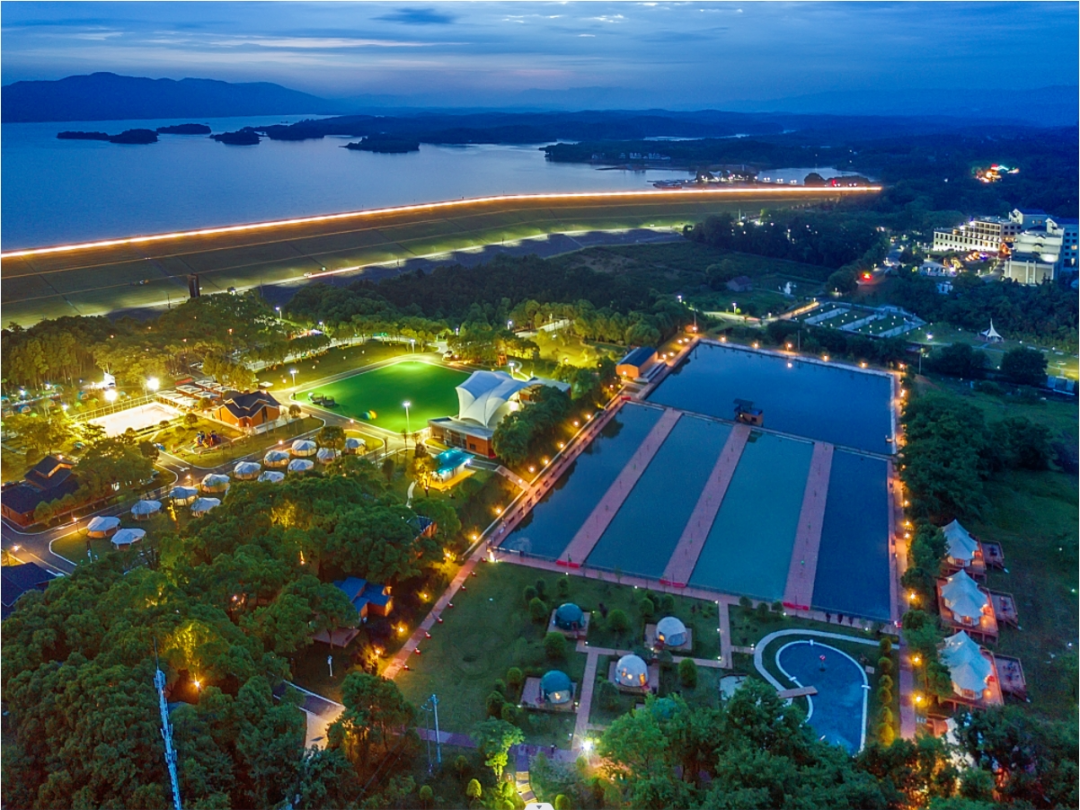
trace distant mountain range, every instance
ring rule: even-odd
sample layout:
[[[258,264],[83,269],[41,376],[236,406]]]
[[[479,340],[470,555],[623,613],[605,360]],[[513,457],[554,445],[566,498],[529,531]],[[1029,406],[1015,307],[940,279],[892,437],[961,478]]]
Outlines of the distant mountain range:
[[[128,77],[110,73],[95,73],[90,75],[72,76],[56,81],[21,81],[3,87],[0,96],[0,116],[5,123],[46,122],[173,118],[206,118],[307,113],[314,114],[332,114],[346,111],[341,102],[334,102],[271,83],[231,83],[215,80],[186,78],[181,80]]]

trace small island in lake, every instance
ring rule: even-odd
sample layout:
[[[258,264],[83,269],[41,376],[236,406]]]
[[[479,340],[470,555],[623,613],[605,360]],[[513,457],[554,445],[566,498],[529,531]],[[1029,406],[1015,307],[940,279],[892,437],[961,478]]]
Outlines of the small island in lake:
[[[253,129],[249,127],[245,127],[240,130],[232,132],[227,132],[209,136],[213,139],[221,143],[229,145],[258,145],[261,141],[259,134]]]
[[[187,123],[178,125],[158,127],[156,131],[159,134],[199,135],[206,135],[210,134],[212,130],[208,125],[193,123]]]
[[[65,131],[58,133],[57,138],[65,140],[96,140],[119,144],[146,144],[158,142],[157,134],[153,130],[143,129],[131,129],[116,135],[109,135],[103,132],[89,131]]]
[[[382,153],[403,153],[419,151],[420,145],[418,140],[410,138],[379,134],[366,136],[361,141],[344,145],[346,149]]]

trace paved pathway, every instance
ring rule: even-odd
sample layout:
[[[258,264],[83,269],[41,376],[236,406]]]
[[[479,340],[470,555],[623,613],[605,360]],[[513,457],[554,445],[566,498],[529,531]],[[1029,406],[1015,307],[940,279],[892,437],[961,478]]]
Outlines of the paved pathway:
[[[900,727],[900,736],[905,739],[915,739],[918,723],[914,703],[914,695],[916,690],[915,675],[910,659],[909,651],[901,638],[898,648],[898,653],[900,661],[898,682],[899,686],[900,709],[899,713]]]
[[[796,536],[790,562],[783,602],[785,606],[800,609],[809,609],[812,599],[832,462],[834,447],[830,443],[817,442],[814,446],[803,498]]]
[[[682,415],[680,411],[665,409],[660,418],[622,470],[559,558],[560,562],[570,566],[580,565],[589,555],[615,516],[622,504],[645,471],[653,457],[664,442]]]
[[[733,426],[716,463],[700,495],[696,505],[663,574],[663,580],[682,587],[688,582],[706,541],[750,434],[750,427],[741,424]]]
[[[305,747],[309,749],[314,748],[325,748],[327,741],[327,734],[329,726],[338,719],[344,710],[343,705],[291,683],[285,682],[303,695],[303,701],[300,707],[305,714],[307,722]]]
[[[573,749],[581,748],[588,730],[588,721],[590,714],[599,657],[604,651],[598,647],[596,650],[582,649],[583,642],[579,642],[577,648],[579,652],[587,652],[587,658],[585,670],[582,679],[572,745]]]

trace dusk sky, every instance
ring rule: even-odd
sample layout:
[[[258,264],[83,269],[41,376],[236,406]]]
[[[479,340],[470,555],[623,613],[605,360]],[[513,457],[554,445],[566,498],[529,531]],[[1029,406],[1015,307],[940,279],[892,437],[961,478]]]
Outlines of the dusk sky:
[[[701,107],[752,99],[760,101],[819,93],[890,94],[952,86],[958,94],[1076,84],[1078,4],[1074,3],[608,3],[64,3],[7,2],[2,5],[2,83],[103,71],[157,78],[201,77],[234,81],[271,81],[326,97],[373,95],[426,104],[485,105],[521,102],[523,91],[548,91],[531,97],[610,106]]]

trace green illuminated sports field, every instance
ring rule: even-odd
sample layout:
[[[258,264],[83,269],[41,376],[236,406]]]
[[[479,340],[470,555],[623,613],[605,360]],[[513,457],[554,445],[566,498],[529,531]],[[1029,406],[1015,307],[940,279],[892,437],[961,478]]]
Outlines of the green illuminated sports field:
[[[458,402],[455,388],[468,377],[468,373],[440,365],[418,360],[405,360],[330,383],[305,389],[295,397],[306,406],[310,404],[309,394],[321,395],[336,401],[337,407],[330,409],[333,413],[397,433],[406,430],[407,424],[414,432],[426,427],[429,419],[457,414]],[[403,404],[406,400],[411,403],[408,420]],[[364,416],[374,412],[375,418]]]

